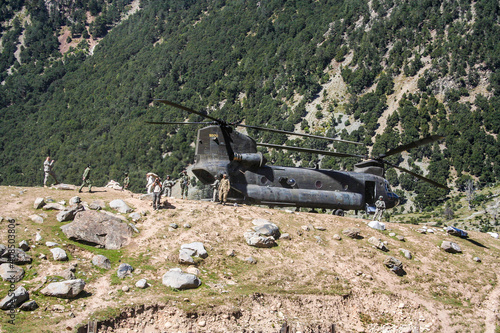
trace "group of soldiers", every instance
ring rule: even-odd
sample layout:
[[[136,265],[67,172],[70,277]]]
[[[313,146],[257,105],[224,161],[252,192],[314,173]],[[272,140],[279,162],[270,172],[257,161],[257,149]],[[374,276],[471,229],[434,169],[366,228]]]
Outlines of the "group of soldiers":
[[[176,184],[177,180],[172,180],[169,174],[162,183],[157,174],[151,173],[146,174],[147,183],[146,188],[148,194],[153,194],[153,209],[158,210],[161,205],[161,196],[170,197],[172,196],[172,187]],[[184,170],[179,174],[179,178],[181,189],[181,199],[187,199],[190,181],[186,170]]]
[[[153,209],[158,210],[161,205],[161,196],[171,197],[172,193],[172,187],[179,181],[181,192],[181,199],[187,199],[189,190],[190,180],[186,170],[183,170],[179,175],[178,180],[172,180],[169,174],[162,183],[160,179],[155,173],[149,173],[146,175],[147,181],[146,189],[148,194],[153,194]],[[213,189],[213,197],[212,201],[215,202],[219,199],[219,204],[226,204],[228,195],[230,188],[230,183],[226,173],[216,177],[215,181],[211,186]]]

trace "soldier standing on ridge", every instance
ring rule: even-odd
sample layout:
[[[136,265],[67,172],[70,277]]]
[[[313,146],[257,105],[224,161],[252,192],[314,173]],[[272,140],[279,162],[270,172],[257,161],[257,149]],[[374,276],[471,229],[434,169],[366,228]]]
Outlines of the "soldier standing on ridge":
[[[170,175],[167,175],[165,180],[162,185],[163,187],[163,195],[168,198],[172,196],[172,187],[175,185],[176,181],[172,180],[170,177]]]
[[[128,189],[130,181],[129,178],[128,173],[125,173],[125,177],[123,182],[122,191],[125,189]]]
[[[190,185],[189,177],[186,170],[183,170],[179,175],[180,180],[181,192],[181,197],[182,199],[186,198],[187,200],[188,195],[189,183]]]
[[[89,164],[85,170],[84,171],[82,179],[83,179],[83,182],[78,192],[81,193],[82,191],[82,189],[86,184],[89,188],[89,193],[92,193],[91,188],[92,188],[92,184],[90,178],[91,165]]]
[[[385,201],[383,200],[383,196],[381,196],[378,198],[380,199],[375,202],[375,205],[376,209],[373,220],[375,221],[379,221],[379,223],[381,219],[384,211],[385,211],[386,207]]]
[[[47,183],[48,178],[49,174],[55,181],[56,186],[58,183],[55,173],[52,169],[53,165],[55,161],[54,160],[50,160],[50,156],[47,156],[46,160],[44,162],[44,187],[47,187],[46,183]]]
[[[226,174],[223,174],[223,177],[220,182],[219,187],[219,203],[221,203],[224,205],[225,205],[227,200],[227,196],[229,192],[230,188],[230,182]]]
[[[219,175],[216,175],[214,183],[211,184],[211,186],[213,189],[213,195],[212,202],[217,202],[217,199],[219,191],[219,184],[220,182]]]

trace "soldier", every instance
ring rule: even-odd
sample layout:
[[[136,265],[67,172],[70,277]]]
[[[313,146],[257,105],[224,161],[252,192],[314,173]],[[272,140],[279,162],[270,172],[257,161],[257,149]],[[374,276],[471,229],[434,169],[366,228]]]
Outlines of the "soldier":
[[[219,203],[221,203],[225,205],[227,200],[227,196],[230,189],[230,182],[226,174],[223,174],[223,177],[220,182],[219,187]]]
[[[181,192],[181,197],[182,199],[186,198],[187,200],[188,195],[189,183],[190,185],[189,177],[186,170],[183,170],[179,175],[180,180]]]
[[[386,207],[385,201],[383,200],[383,196],[381,196],[380,195],[379,200],[376,201],[375,205],[376,209],[373,220],[375,221],[379,221],[379,223],[381,219],[384,211],[385,211]]]
[[[153,187],[152,185],[153,191],[153,208],[154,210],[158,210],[160,208],[161,202],[162,185],[160,179],[157,177],[156,177],[153,183]]]
[[[219,176],[218,174],[215,178],[214,184],[213,182],[211,185],[211,186],[213,189],[213,195],[212,202],[217,202],[217,199],[219,191],[219,187],[220,179],[219,181]]]
[[[130,181],[129,178],[128,173],[125,173],[125,177],[123,182],[122,191],[125,189],[128,189]]]
[[[81,193],[82,191],[82,189],[86,184],[89,188],[89,193],[92,193],[91,188],[92,188],[92,184],[90,178],[90,177],[91,166],[90,163],[84,171],[83,176],[82,178],[83,182],[78,192]]]
[[[165,180],[162,185],[163,187],[163,195],[168,198],[172,196],[172,187],[175,185],[176,181],[172,180],[170,176],[171,175],[167,175]]]
[[[47,183],[48,178],[49,174],[55,181],[56,186],[58,183],[55,173],[52,169],[53,165],[55,161],[54,160],[50,160],[50,156],[47,156],[46,160],[44,162],[44,187],[47,187],[46,183]]]

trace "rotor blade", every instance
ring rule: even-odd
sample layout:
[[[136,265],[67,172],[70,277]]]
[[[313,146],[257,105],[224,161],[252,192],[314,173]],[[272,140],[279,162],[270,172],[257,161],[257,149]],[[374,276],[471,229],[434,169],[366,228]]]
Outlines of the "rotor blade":
[[[442,139],[445,137],[437,135],[433,135],[428,137],[412,142],[408,144],[402,145],[383,154],[381,154],[377,157],[375,158],[382,158],[396,154],[410,149],[429,144]]]
[[[285,134],[288,135],[293,135],[312,138],[334,141],[347,143],[359,145],[363,145],[362,143],[351,141],[333,138],[321,136],[306,134],[299,133],[273,129],[261,127],[248,125],[238,124],[233,126],[236,126],[243,127],[266,131]]]
[[[446,190],[450,190],[451,189],[444,185],[443,185],[432,180],[416,173],[409,170],[393,164],[383,160],[383,162],[390,166],[391,166],[400,170],[404,172],[408,173],[417,178],[427,182],[435,186]]]
[[[180,125],[189,124],[187,125],[196,124],[207,124],[205,125],[215,124],[212,122],[159,122],[145,121],[145,123],[152,124],[169,125]]]
[[[366,156],[362,155],[349,154],[345,153],[339,153],[337,152],[320,150],[304,148],[299,147],[287,146],[278,145],[262,143],[257,143],[258,146],[268,147],[277,149],[282,150],[282,149],[295,151],[309,153],[313,153],[323,155],[333,156],[340,157],[347,157],[366,158]]]
[[[154,101],[158,102],[175,107],[184,110],[188,112],[193,113],[198,115],[212,120],[218,123],[219,125],[225,123],[221,120],[213,117],[205,113],[200,112],[178,104],[172,102],[164,99],[155,99]]]

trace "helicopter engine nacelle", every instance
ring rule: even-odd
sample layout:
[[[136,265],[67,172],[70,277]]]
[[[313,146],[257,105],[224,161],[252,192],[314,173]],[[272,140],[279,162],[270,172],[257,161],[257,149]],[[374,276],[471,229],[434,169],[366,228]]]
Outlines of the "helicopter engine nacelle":
[[[247,167],[260,167],[264,166],[267,162],[266,158],[263,156],[261,152],[256,152],[258,153],[242,153],[244,154],[235,153],[234,156],[233,161],[239,162],[246,166]]]

